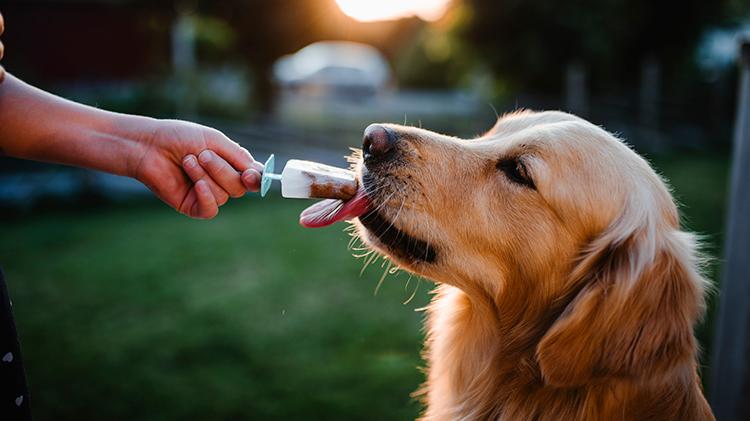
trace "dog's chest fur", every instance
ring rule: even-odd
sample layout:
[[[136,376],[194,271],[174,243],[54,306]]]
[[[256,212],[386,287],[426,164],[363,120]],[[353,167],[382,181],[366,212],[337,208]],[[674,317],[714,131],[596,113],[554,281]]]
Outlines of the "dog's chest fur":
[[[507,340],[494,322],[489,322],[463,292],[457,288],[443,285],[439,287],[427,314],[427,338],[424,355],[428,365],[428,379],[415,396],[421,396],[426,407],[422,420],[594,420],[603,419],[638,420],[699,419],[690,416],[701,412],[704,402],[699,391],[679,386],[695,383],[695,371],[674,374],[687,378],[675,381],[671,396],[663,396],[664,384],[651,387],[625,379],[611,380],[605,383],[576,388],[554,388],[545,384],[535,358],[533,340],[525,350],[510,349],[504,344]]]

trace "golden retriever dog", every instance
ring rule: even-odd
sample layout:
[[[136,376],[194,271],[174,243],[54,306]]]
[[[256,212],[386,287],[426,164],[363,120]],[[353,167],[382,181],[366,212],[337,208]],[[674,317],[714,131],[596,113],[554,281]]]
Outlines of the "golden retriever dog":
[[[681,230],[677,208],[665,184],[648,163],[610,133],[566,112],[522,112],[503,116],[486,135],[466,141],[413,127],[386,124],[368,126],[358,167],[361,194],[323,217],[321,225],[353,217],[363,240],[405,269],[435,281],[438,285],[427,311],[427,337],[424,355],[427,362],[427,380],[417,394],[426,406],[424,420],[713,420],[712,412],[703,395],[697,372],[698,346],[692,332],[704,309],[704,295],[708,285],[700,272],[695,236]],[[311,222],[309,211],[301,223]]]

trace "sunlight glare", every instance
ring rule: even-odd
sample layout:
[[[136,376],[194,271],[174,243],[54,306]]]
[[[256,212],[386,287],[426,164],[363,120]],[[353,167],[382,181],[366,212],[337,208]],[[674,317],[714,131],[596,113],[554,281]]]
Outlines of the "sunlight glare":
[[[434,21],[443,16],[451,0],[335,0],[339,7],[345,14],[359,21],[367,22],[387,20],[393,20],[413,16],[417,16],[422,19],[428,21]]]

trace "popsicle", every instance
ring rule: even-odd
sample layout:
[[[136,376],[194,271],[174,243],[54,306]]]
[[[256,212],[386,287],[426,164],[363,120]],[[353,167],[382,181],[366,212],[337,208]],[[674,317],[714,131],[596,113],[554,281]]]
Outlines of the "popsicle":
[[[280,180],[282,185],[282,196],[286,198],[312,198],[348,200],[357,193],[358,183],[354,172],[347,170],[310,161],[298,160],[289,160],[281,174],[274,174],[275,160],[272,154],[266,162],[261,182],[261,196],[265,196],[270,188],[273,180]]]

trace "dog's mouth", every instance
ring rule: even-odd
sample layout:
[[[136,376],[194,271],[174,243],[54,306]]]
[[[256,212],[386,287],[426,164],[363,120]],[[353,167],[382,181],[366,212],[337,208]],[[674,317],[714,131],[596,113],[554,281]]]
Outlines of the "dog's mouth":
[[[384,216],[368,191],[368,178],[365,178],[355,196],[347,201],[329,199],[318,202],[304,210],[300,216],[300,224],[311,229],[331,225],[337,222],[355,218],[359,218],[360,223],[394,256],[411,263],[420,262],[432,263],[436,260],[437,254],[433,246],[426,242],[406,233],[394,226],[394,221]]]
[[[393,222],[384,217],[379,211],[372,209],[359,217],[359,221],[370,233],[374,234],[377,238],[388,250],[391,254],[401,259],[412,263],[419,262],[431,263],[436,260],[437,254],[434,248],[428,243],[422,240],[416,238],[393,226]]]

